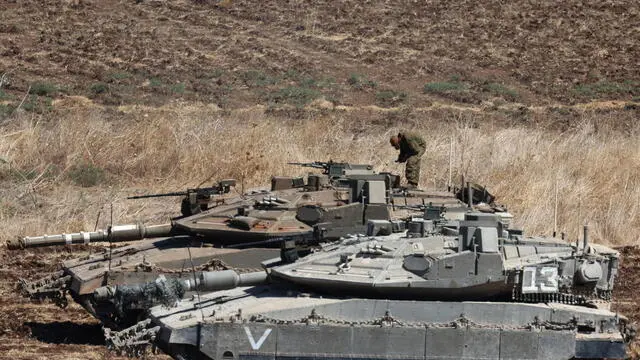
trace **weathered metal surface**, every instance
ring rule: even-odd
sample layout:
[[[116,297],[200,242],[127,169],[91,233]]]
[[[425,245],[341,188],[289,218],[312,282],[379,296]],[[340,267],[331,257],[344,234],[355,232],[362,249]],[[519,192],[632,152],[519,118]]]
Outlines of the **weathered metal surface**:
[[[211,359],[433,359],[534,359],[623,358],[630,331],[625,317],[594,306],[593,302],[603,302],[612,289],[619,259],[617,252],[602,245],[584,248],[553,238],[524,237],[521,231],[511,231],[501,220],[500,214],[467,213],[463,221],[455,223],[442,218],[429,220],[413,218],[401,229],[390,222],[391,234],[383,236],[352,236],[333,243],[324,244],[317,251],[290,264],[267,263],[265,274],[244,281],[236,274],[225,272],[203,272],[183,281],[180,286],[201,291],[200,296],[178,301],[174,307],[152,307],[149,317],[153,326],[161,326],[155,344],[176,358],[192,354]],[[385,221],[374,221],[370,229],[384,229]],[[223,290],[242,283],[255,286]],[[120,291],[127,293],[135,290],[125,285]],[[144,292],[140,291],[133,298],[145,298]]]
[[[283,358],[445,359],[560,359],[601,357],[620,358],[625,346],[617,328],[623,320],[608,311],[566,305],[563,311],[570,311],[575,317],[561,322],[552,315],[559,309],[553,305],[541,304],[520,304],[496,302],[445,302],[374,299],[346,299],[300,293],[290,288],[261,288],[237,289],[205,295],[198,300],[186,300],[174,309],[155,307],[151,313],[152,324],[162,324],[156,344],[176,357],[183,348],[175,345],[193,347],[210,359],[227,358]]]
[[[117,225],[104,230],[24,238],[18,241],[16,247],[45,246],[54,244],[134,242],[126,246],[66,261],[62,266],[63,273],[54,290],[42,285],[51,276],[44,274],[41,280],[20,282],[27,296],[34,298],[50,297],[63,306],[66,292],[89,311],[110,326],[118,327],[127,326],[139,315],[135,313],[130,317],[120,313],[116,320],[108,308],[92,304],[89,297],[97,287],[140,283],[151,281],[160,275],[175,278],[184,278],[189,272],[232,268],[243,272],[258,269],[263,260],[279,256],[282,246],[291,259],[296,259],[299,247],[304,251],[319,241],[331,240],[350,233],[365,233],[368,219],[388,219],[406,216],[423,205],[423,199],[402,193],[393,195],[392,175],[375,173],[371,166],[340,163],[320,163],[325,173],[309,175],[308,179],[280,177],[273,182],[279,189],[259,189],[240,194],[229,192],[233,182],[227,179],[215,187],[204,189],[190,189],[185,192],[148,195],[153,196],[185,196],[183,201],[194,214],[176,218],[168,225]],[[444,207],[457,202],[452,194],[434,192],[429,199]],[[418,208],[412,209],[394,204],[401,202]],[[259,247],[253,250],[238,248]]]

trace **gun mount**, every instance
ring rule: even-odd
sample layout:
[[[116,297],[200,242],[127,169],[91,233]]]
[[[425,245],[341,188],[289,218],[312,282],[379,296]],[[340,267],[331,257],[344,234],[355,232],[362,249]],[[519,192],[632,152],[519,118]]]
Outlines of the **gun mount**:
[[[376,173],[373,169],[373,165],[365,164],[359,164],[343,163],[330,161],[328,162],[315,161],[313,162],[290,162],[287,164],[305,167],[309,167],[323,170],[322,173],[329,176],[332,179],[338,178],[351,175],[372,175]]]
[[[181,214],[185,217],[193,215],[209,209],[210,203],[215,200],[217,202],[224,201],[221,199],[213,199],[217,196],[219,197],[229,193],[232,187],[236,186],[236,179],[226,179],[218,182],[216,186],[212,187],[198,188],[189,189],[182,191],[153,194],[139,195],[127,197],[127,199],[139,199],[163,197],[175,197],[180,196],[184,197],[181,203]]]

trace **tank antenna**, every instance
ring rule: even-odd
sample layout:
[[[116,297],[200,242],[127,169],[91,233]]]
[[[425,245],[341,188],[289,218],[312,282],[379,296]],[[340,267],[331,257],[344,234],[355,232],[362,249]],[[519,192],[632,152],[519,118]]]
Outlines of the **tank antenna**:
[[[199,288],[197,280],[196,272],[192,257],[191,250],[190,251],[191,247],[190,244],[187,248],[189,257],[189,260],[191,265],[194,284],[195,286],[196,284],[195,289],[198,299],[198,307],[200,311],[201,315],[201,321],[204,321],[204,313],[201,306],[200,305],[201,300]]]
[[[557,232],[557,222],[558,202],[558,178],[556,173],[555,184],[555,193],[554,212],[554,221],[553,232],[553,236],[555,239]]]
[[[589,232],[588,225],[586,222],[585,225],[583,227],[583,247],[585,252],[586,252],[589,245]]]
[[[97,216],[93,231],[96,232],[97,230],[97,229],[101,215],[102,209],[104,208],[101,208],[98,213]],[[92,253],[92,247],[89,247],[89,255],[93,254]]]
[[[206,177],[203,181],[198,184],[196,188],[199,188],[216,175],[217,171],[213,171],[207,178]]]
[[[453,147],[453,138],[454,137],[450,136],[449,159],[448,177],[448,181],[447,185],[448,191],[451,191],[452,181],[452,167]]]
[[[108,273],[109,273],[111,269],[112,255],[112,236],[113,216],[113,204],[111,201],[110,206],[110,224],[108,228],[108,232],[107,236],[109,244],[109,254]]]

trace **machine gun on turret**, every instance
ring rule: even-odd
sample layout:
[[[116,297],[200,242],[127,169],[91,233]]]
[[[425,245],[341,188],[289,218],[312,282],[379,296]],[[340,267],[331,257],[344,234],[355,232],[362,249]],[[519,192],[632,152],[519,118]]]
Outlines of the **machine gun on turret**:
[[[373,165],[367,164],[355,164],[335,162],[331,161],[325,162],[318,161],[308,162],[290,162],[287,164],[305,167],[309,167],[323,170],[323,174],[328,175],[332,179],[338,178],[347,175],[370,175],[374,174]]]
[[[162,197],[169,197],[182,196],[184,197],[181,204],[181,213],[184,217],[193,215],[199,213],[208,209],[214,195],[221,195],[229,193],[231,188],[236,185],[236,179],[226,179],[218,182],[215,186],[211,187],[187,189],[188,190],[181,191],[153,194],[140,195],[127,197],[127,199],[138,199]]]

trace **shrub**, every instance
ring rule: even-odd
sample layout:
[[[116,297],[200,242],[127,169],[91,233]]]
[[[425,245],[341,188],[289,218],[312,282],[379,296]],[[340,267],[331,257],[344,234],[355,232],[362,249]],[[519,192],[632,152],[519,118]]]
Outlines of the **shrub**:
[[[268,95],[268,101],[275,104],[289,104],[300,108],[317,98],[320,97],[321,93],[314,89],[308,87],[296,86],[288,86]]]
[[[41,114],[48,112],[52,109],[52,104],[53,100],[49,97],[43,96],[45,97],[40,97],[35,95],[31,95],[22,105],[22,109],[26,111],[33,112]]]
[[[149,85],[155,88],[164,86],[160,78],[154,77],[153,77],[149,79]]]
[[[32,83],[29,93],[32,94],[40,96],[52,96],[56,95],[59,90],[59,88],[55,85],[50,83],[42,82]]]
[[[375,88],[377,87],[377,83],[367,78],[363,75],[353,73],[355,74],[351,74],[347,80],[347,83],[353,87],[354,88],[360,90],[362,90],[366,88]]]
[[[498,96],[502,96],[506,98],[514,99],[518,97],[518,93],[514,90],[506,87],[498,83],[487,83],[482,85],[482,89],[494,95]]]
[[[126,72],[116,72],[111,74],[111,78],[115,80],[123,80],[132,77],[132,75]]]
[[[69,178],[73,181],[73,183],[79,186],[86,187],[90,187],[100,184],[104,179],[104,170],[90,163],[81,163],[81,164],[73,166],[70,170],[68,174]]]
[[[640,81],[633,81],[627,80],[621,83],[620,82],[601,81],[591,84],[583,84],[575,86],[574,92],[580,95],[589,96],[623,95],[631,95],[635,96],[640,95]]]
[[[174,84],[171,88],[172,93],[177,94],[184,94],[185,90],[185,85],[182,83],[177,83],[179,84]]]
[[[384,90],[376,93],[376,100],[379,105],[385,107],[394,107],[405,101],[407,96],[406,93],[393,90]]]
[[[96,94],[106,93],[108,90],[109,89],[107,84],[100,82],[99,83],[95,83],[91,85],[90,89],[92,93],[98,95]]]
[[[8,100],[12,99],[12,96],[8,94],[1,89],[0,90],[0,100]]]
[[[0,104],[0,119],[4,118],[4,117],[8,116],[13,112],[14,108],[14,107],[8,104]]]
[[[256,70],[249,70],[241,73],[241,79],[247,86],[252,87],[256,86],[261,87],[277,84],[279,81],[277,78]]]
[[[458,92],[465,91],[469,88],[466,84],[459,82],[431,82],[424,85],[423,91],[426,93],[430,93],[441,94],[451,92]]]

